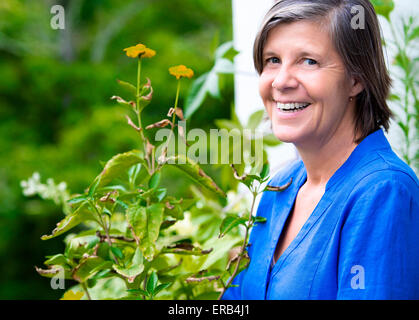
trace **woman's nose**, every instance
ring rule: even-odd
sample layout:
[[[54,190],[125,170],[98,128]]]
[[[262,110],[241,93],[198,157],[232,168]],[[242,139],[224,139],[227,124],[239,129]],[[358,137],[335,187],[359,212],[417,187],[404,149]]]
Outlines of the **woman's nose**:
[[[273,88],[282,91],[288,89],[293,89],[297,87],[298,86],[298,82],[295,76],[290,68],[285,66],[286,65],[282,65],[278,70],[273,80],[272,85]]]

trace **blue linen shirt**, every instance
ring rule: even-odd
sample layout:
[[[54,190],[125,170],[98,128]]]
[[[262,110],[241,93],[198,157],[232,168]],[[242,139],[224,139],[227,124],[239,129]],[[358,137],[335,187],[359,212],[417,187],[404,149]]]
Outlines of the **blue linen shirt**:
[[[234,279],[233,284],[239,287],[229,287],[222,300],[299,299],[419,299],[419,181],[412,169],[393,152],[381,128],[366,137],[354,150],[346,161],[333,175],[327,183],[323,196],[297,235],[272,267],[273,255],[281,232],[295,201],[298,191],[306,180],[307,175],[304,165],[300,159],[274,176],[269,184],[276,186],[285,185],[292,177],[293,183],[283,192],[264,191],[256,215],[267,218],[267,222],[257,224],[250,233],[248,252],[251,260],[249,266]]]

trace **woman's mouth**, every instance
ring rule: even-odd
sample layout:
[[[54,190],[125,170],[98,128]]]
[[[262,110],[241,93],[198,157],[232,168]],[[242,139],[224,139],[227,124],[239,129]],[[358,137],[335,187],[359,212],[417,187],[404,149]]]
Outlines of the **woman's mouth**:
[[[277,108],[278,109],[283,112],[290,113],[297,112],[306,108],[311,104],[306,102],[283,103],[277,102],[276,106]]]

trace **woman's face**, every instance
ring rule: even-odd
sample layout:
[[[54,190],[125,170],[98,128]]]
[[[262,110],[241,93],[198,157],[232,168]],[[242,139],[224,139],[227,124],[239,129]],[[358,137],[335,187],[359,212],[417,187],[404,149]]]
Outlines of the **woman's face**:
[[[298,146],[309,145],[313,146],[321,143],[325,143],[335,136],[338,130],[353,130],[349,133],[353,135],[354,125],[354,102],[350,103],[348,99],[361,91],[362,87],[346,74],[342,60],[336,51],[328,34],[317,22],[307,21],[299,21],[279,25],[270,31],[263,52],[264,67],[260,77],[259,86],[259,91],[272,123],[273,132],[278,139],[285,142],[291,142]],[[286,110],[291,108],[300,110]]]

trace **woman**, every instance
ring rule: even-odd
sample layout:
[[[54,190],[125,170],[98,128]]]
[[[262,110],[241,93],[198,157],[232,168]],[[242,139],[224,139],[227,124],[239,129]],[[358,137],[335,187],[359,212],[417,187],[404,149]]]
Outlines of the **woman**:
[[[291,185],[283,192],[264,192],[256,214],[266,218],[268,222],[255,226],[251,233],[248,250],[251,261],[249,267],[238,275],[222,299],[419,299],[419,182],[414,172],[395,155],[382,131],[388,129],[391,113],[386,103],[390,82],[383,57],[378,20],[369,0],[283,0],[276,3],[267,14],[255,41],[254,50],[254,64],[260,76],[260,94],[272,123],[272,129],[278,140],[293,143],[302,158],[275,175],[269,184],[277,186],[284,185],[292,179]],[[351,7],[361,4],[365,14],[365,29],[351,28]]]

